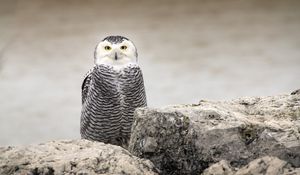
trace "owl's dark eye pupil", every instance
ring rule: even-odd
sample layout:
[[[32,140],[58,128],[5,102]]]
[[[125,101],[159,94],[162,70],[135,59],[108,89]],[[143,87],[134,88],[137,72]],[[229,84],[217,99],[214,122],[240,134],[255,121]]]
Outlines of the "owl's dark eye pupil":
[[[106,50],[110,50],[112,48],[109,46],[105,46],[104,49]]]
[[[122,51],[123,50],[127,49],[127,46],[121,46]]]

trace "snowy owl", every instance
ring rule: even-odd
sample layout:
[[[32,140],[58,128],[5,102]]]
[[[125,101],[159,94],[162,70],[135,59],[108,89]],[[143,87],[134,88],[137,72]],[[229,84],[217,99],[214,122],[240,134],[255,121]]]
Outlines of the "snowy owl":
[[[133,121],[133,115],[136,108],[141,107],[145,107],[147,104],[142,72],[138,64],[138,56],[136,47],[128,38],[121,36],[109,36],[105,38],[96,46],[94,54],[94,67],[88,72],[83,81],[82,86],[82,106],[80,128],[81,138],[91,140],[127,147],[131,132],[131,128]]]

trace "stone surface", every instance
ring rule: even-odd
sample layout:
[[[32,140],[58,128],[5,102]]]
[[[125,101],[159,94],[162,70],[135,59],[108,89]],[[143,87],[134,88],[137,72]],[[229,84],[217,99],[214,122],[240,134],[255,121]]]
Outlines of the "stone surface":
[[[203,172],[202,175],[233,175],[235,171],[233,169],[226,160],[221,160],[221,161],[212,165]]]
[[[4,147],[0,148],[0,174],[68,174],[156,174],[152,163],[148,160],[144,160],[131,155],[128,151],[120,147],[102,143],[100,142],[93,142],[85,140],[74,140],[72,141],[54,141],[42,144],[23,147]]]
[[[217,163],[212,165],[203,172],[202,175],[299,175],[300,173],[300,168],[294,168],[288,163],[275,157],[265,156],[266,157],[259,158],[252,161],[250,163],[243,167],[239,169],[235,169],[229,165],[228,161],[223,160]]]
[[[189,105],[179,105],[156,109],[142,108],[136,111],[129,148],[130,152],[139,157],[150,159],[162,172],[162,174],[199,174],[211,164],[224,160],[228,161],[229,165],[236,167],[241,167],[253,160],[267,155],[277,157],[289,163],[295,167],[300,167],[300,93],[293,93],[293,95],[283,95],[264,97],[260,97],[242,98],[230,101],[223,101],[217,102],[200,100],[199,104]]]

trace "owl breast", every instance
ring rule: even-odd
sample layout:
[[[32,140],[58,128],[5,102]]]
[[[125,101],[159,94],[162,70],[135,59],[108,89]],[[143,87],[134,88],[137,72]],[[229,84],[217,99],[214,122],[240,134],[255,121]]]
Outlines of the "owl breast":
[[[123,145],[127,143],[130,137],[131,126],[133,122],[133,115],[136,108],[146,106],[146,97],[141,69],[136,65],[128,66],[117,70],[110,66],[99,65],[101,66],[96,66],[90,74],[90,81],[88,81],[86,98],[82,102],[81,125],[81,134],[82,138],[92,140],[119,145]]]

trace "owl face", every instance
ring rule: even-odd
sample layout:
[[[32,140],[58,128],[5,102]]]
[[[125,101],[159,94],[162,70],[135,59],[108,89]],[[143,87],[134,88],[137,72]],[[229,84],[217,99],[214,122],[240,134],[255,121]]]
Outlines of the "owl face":
[[[106,64],[104,65],[119,66],[126,65],[132,63],[137,63],[137,52],[136,48],[132,42],[128,39],[124,37],[120,36],[110,36],[105,38],[96,46],[95,53],[95,64],[97,65]]]

